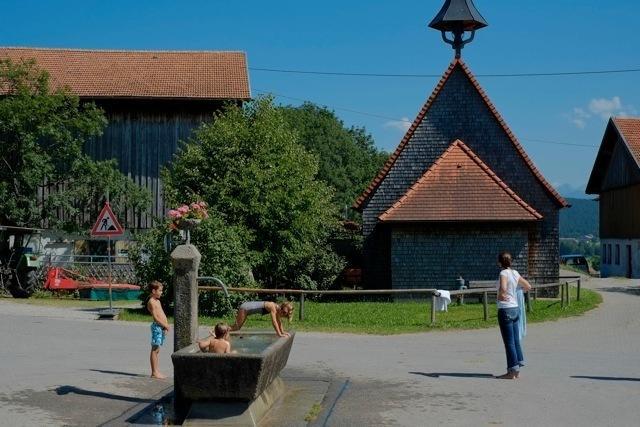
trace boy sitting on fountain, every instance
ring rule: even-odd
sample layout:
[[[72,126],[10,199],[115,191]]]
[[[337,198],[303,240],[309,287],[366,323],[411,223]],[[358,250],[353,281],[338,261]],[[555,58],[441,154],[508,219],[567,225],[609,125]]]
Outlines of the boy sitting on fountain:
[[[217,323],[214,329],[214,337],[210,336],[206,339],[198,341],[198,345],[201,351],[213,353],[231,353],[231,348],[229,340],[229,335],[230,327],[225,322]]]

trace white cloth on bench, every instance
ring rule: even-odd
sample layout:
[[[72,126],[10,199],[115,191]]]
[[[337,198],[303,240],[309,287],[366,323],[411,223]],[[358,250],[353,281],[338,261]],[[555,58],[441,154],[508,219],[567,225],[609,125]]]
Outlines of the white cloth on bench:
[[[447,305],[451,303],[450,292],[446,290],[436,290],[435,295],[436,296],[435,301],[435,306],[437,311],[448,311]]]

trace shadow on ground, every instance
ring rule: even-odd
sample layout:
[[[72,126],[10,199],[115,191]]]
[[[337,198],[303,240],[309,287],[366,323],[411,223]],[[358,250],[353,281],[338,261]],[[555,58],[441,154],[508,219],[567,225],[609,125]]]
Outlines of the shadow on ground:
[[[433,378],[446,377],[472,378],[494,378],[494,375],[490,374],[480,373],[436,373],[414,372],[409,372],[409,374],[419,375]]]
[[[608,287],[598,288],[597,290],[601,292],[612,292],[623,293],[631,295],[640,296],[640,287],[624,287],[620,286],[622,287]]]
[[[71,393],[74,394],[94,397],[98,397],[108,399],[117,400],[135,403],[152,403],[156,400],[149,399],[139,398],[108,393],[96,391],[88,390],[68,385],[56,387],[55,391],[57,395],[66,395]]]
[[[107,374],[108,374],[137,377],[143,377],[147,378],[149,376],[135,373],[126,372],[109,370],[91,369],[89,369],[89,371],[102,373]]]
[[[625,381],[640,382],[640,378],[620,377],[598,376],[571,376],[571,378],[584,379],[602,380],[605,381]]]

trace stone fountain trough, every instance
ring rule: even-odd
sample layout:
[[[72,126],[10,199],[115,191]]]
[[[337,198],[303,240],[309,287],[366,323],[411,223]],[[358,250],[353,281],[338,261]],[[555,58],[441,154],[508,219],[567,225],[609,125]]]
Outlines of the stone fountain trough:
[[[228,425],[236,417],[238,425],[255,425],[284,391],[284,385],[278,374],[286,365],[295,335],[292,331],[290,337],[277,337],[273,331],[231,333],[231,348],[237,353],[223,354],[202,353],[195,343],[172,353],[172,360],[174,367],[175,391],[189,409],[184,425],[215,425],[216,418]]]

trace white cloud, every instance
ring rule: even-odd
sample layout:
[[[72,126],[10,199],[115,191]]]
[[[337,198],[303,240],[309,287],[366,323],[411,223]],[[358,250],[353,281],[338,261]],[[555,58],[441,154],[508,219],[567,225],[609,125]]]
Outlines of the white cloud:
[[[385,128],[392,128],[400,130],[404,132],[406,132],[410,127],[412,123],[407,117],[404,117],[400,120],[394,120],[386,122],[384,125]]]
[[[615,96],[610,99],[602,98],[595,98],[590,101],[588,107],[593,114],[598,115],[605,120],[609,119],[612,115],[616,115],[623,111],[623,106],[621,100],[619,96]]]
[[[587,120],[588,119],[592,116],[581,108],[577,107],[573,109],[573,115],[571,116],[571,120],[576,126],[577,127],[581,129],[585,129]]]
[[[584,129],[592,117],[599,117],[604,120],[608,120],[612,116],[625,116],[637,114],[636,110],[632,106],[624,104],[619,96],[614,96],[610,99],[604,98],[592,98],[585,107],[575,107],[571,113],[567,115],[570,122],[580,129]]]

